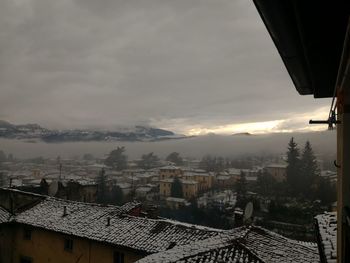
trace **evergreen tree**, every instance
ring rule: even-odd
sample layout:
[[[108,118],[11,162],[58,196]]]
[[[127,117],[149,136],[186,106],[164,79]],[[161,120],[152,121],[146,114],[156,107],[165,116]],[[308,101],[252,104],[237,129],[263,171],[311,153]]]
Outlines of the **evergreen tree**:
[[[182,184],[178,177],[175,177],[172,184],[171,185],[171,195],[172,197],[183,198]]]
[[[97,203],[106,204],[108,203],[108,193],[107,184],[107,180],[104,169],[102,169],[96,181],[97,187],[97,194],[96,199]]]
[[[125,150],[125,147],[117,147],[117,149],[111,151],[108,156],[105,160],[105,164],[117,170],[123,170],[127,168],[127,159],[128,159],[127,155],[124,154]]]
[[[124,200],[124,195],[121,188],[118,186],[114,185],[112,188],[111,193],[111,198],[110,196],[111,202],[111,204],[118,205],[122,205]]]
[[[303,187],[302,190],[305,196],[307,197],[311,197],[311,195],[315,190],[315,186],[316,180],[319,175],[319,170],[317,165],[317,161],[312,148],[311,143],[307,141],[303,150],[301,158],[301,166],[300,164],[301,172],[302,182],[301,186]]]
[[[152,152],[147,154],[142,155],[141,160],[139,162],[139,166],[144,169],[150,169],[156,167],[158,164],[159,160],[158,156]]]
[[[199,165],[200,168],[205,170],[208,172],[220,172],[224,170],[225,168],[225,162],[224,158],[220,157],[213,157],[209,155],[203,157]]]
[[[175,163],[175,164],[181,166],[179,165],[183,165],[183,160],[179,153],[175,152],[170,153],[167,157],[166,160],[167,161],[169,161]]]
[[[2,172],[0,172],[0,187],[4,187],[6,183],[6,181],[5,174]]]
[[[277,183],[275,178],[270,174],[265,171],[261,172],[258,174],[257,181],[257,189],[258,193],[264,196],[269,196],[275,194],[274,191],[276,188]]]
[[[235,188],[237,195],[237,201],[236,205],[239,207],[244,207],[245,203],[246,203],[247,185],[246,177],[244,172],[242,171],[241,170],[240,176],[236,183]]]
[[[290,190],[292,194],[297,194],[301,192],[300,185],[302,184],[300,176],[300,157],[299,148],[297,147],[297,143],[295,143],[294,139],[292,136],[288,145],[287,160],[288,165],[286,170],[287,176],[287,182],[289,186]]]

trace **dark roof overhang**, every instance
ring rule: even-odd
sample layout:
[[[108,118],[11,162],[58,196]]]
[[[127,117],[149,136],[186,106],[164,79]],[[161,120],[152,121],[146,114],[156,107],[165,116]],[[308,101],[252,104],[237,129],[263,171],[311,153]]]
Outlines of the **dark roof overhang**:
[[[319,0],[253,0],[263,21],[271,36],[288,71],[298,92],[302,95],[313,94],[315,98],[332,97],[334,92],[342,50],[350,12],[350,0],[344,0],[327,1]]]

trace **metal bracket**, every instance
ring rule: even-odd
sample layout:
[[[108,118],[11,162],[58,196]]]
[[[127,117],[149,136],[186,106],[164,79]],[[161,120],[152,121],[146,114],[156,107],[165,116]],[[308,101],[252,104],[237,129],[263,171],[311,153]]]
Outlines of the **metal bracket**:
[[[334,160],[334,166],[338,168],[341,168],[341,166],[337,164],[336,160]]]
[[[341,122],[337,120],[336,121],[336,116],[335,111],[332,111],[332,113],[330,117],[329,116],[328,120],[309,120],[309,124],[328,124],[328,128],[329,130],[333,130],[334,126],[334,125],[339,124],[341,124]]]

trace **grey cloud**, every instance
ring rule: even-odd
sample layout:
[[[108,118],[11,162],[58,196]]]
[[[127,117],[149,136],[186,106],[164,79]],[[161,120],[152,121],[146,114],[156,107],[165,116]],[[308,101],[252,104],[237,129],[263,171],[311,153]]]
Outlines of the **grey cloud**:
[[[241,0],[179,0],[175,1],[167,0],[117,0],[74,0],[51,1],[43,0],[3,0],[0,4],[0,118],[16,122],[37,122],[45,126],[66,127],[111,126],[147,123],[158,126],[165,126],[180,131],[191,125],[213,126],[231,123],[263,121],[288,118],[291,113],[307,112],[329,104],[328,100],[315,101],[312,97],[302,97],[297,94],[283,65],[251,1]]]

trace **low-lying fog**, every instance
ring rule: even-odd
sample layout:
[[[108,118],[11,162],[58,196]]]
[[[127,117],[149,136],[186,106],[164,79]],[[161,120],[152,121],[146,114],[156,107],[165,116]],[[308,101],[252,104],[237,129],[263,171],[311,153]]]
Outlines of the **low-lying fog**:
[[[336,131],[323,131],[325,132],[299,133],[292,134],[288,133],[260,135],[233,135],[229,136],[219,135],[209,135],[177,140],[170,140],[154,142],[76,142],[58,143],[30,142],[15,140],[0,139],[0,149],[7,153],[11,153],[20,158],[27,158],[40,156],[53,158],[59,155],[63,158],[68,158],[76,156],[80,156],[86,153],[90,153],[98,157],[102,157],[118,146],[126,146],[126,153],[130,159],[138,159],[143,153],[153,152],[162,158],[171,152],[176,151],[187,157],[201,158],[203,156],[208,154],[227,157],[232,157],[251,154],[258,155],[273,153],[285,153],[289,139],[294,136],[301,149],[306,140],[310,140],[316,154],[335,154],[336,150]]]

